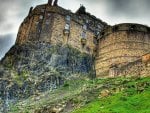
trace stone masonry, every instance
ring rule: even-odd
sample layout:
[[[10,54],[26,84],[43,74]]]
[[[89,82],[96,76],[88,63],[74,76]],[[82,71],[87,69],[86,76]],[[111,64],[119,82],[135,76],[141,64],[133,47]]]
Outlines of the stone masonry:
[[[115,26],[106,28],[101,34],[101,39],[100,37],[98,45],[99,44],[97,48],[96,65],[96,72],[97,76],[102,76],[102,73],[107,72],[108,72],[111,67],[115,67],[115,66],[119,67],[135,61],[138,59],[140,59],[144,54],[149,53],[150,47],[150,34],[149,32],[150,28],[142,25],[136,24],[120,24]]]
[[[82,6],[74,13],[59,6],[58,5],[57,0],[52,4],[52,0],[48,0],[48,4],[39,5],[34,8],[30,8],[28,16],[24,20],[21,25],[18,34],[16,44],[20,45],[29,42],[38,41],[44,43],[48,43],[54,45],[60,44],[63,45],[68,45],[72,47],[77,49],[82,52],[91,55],[95,58],[95,62],[94,66],[96,73],[96,77],[107,77],[112,69],[112,67],[121,67],[135,61],[139,59],[145,54],[150,52],[150,28],[146,26],[138,24],[121,24],[113,26],[110,26],[106,23],[87,12],[84,6]]]
[[[62,8],[58,6],[52,6],[48,4],[43,4],[45,5],[40,5],[36,7],[32,10],[32,7],[30,10],[28,15],[23,22],[20,27],[16,43],[21,44],[25,43],[29,41],[36,41],[47,42],[53,44],[66,44],[70,45],[75,48],[79,49],[81,51],[91,54],[94,52],[96,47],[97,41],[96,37],[98,36],[100,32],[107,24],[98,19],[94,16],[86,12],[84,7],[82,5],[76,13],[73,13],[68,10]]]

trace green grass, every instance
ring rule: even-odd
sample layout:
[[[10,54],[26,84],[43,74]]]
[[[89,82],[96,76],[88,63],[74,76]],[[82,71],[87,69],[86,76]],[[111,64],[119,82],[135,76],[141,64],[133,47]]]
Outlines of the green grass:
[[[136,89],[131,87],[132,88],[128,88],[121,92],[116,94],[112,94],[111,96],[104,98],[97,98],[93,101],[86,105],[78,109],[74,110],[75,111],[71,113],[150,113],[150,87],[146,88],[145,87],[145,91],[139,94],[140,93],[137,93]],[[150,78],[143,78],[145,79],[138,80],[134,80],[127,83],[126,85],[130,85],[128,86],[135,84],[135,82],[140,82],[138,83],[145,82],[150,82]]]

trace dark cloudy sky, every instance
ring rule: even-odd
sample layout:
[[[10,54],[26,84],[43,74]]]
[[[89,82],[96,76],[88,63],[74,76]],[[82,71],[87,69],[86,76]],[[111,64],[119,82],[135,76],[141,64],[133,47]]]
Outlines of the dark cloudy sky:
[[[59,5],[74,12],[79,8],[80,4],[83,4],[87,9],[87,11],[106,22],[111,25],[117,24],[120,23],[138,23],[150,26],[150,0],[57,0],[59,1]],[[47,3],[48,0],[0,0],[0,60],[4,55],[15,42],[18,30],[20,24],[28,13],[29,9],[31,6],[35,6],[39,4],[42,4]]]

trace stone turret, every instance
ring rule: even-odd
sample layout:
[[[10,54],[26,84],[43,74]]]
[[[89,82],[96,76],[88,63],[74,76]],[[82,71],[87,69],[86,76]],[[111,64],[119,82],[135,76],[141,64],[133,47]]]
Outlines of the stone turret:
[[[107,71],[110,70],[110,77],[118,75],[118,69],[119,69],[125,70],[125,67],[122,67],[129,65],[129,63],[137,61],[139,59],[141,59],[142,55],[143,55],[150,52],[150,28],[147,26],[142,25],[138,24],[130,23],[122,23],[124,24],[119,24],[114,26],[110,26],[104,29],[99,39],[97,48],[96,65],[95,63],[97,77],[103,77],[101,76],[106,75]],[[126,73],[130,67],[129,67],[126,72],[124,71]],[[134,63],[130,64],[133,65],[133,64]]]
[[[56,6],[58,6],[58,0],[55,0],[53,5]]]
[[[86,14],[86,9],[82,4],[80,7],[76,12],[76,14]]]
[[[48,5],[52,6],[52,4],[53,0],[48,0]]]

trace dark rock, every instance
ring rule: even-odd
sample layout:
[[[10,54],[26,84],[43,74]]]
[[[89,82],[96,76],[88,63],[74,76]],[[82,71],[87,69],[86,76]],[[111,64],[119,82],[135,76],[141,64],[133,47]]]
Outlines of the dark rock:
[[[92,71],[92,67],[93,61],[92,57],[86,54],[84,54],[75,49],[72,48],[68,46],[55,45],[51,45],[48,43],[35,42],[33,43],[28,43],[21,45],[14,45],[2,60],[0,64],[0,98],[5,101],[4,102],[3,106],[4,105],[6,104],[5,100],[13,101],[14,102],[20,99],[24,99],[27,98],[31,95],[35,94],[35,92],[42,92],[48,90],[53,90],[62,85],[67,77],[72,74],[86,74]]]

